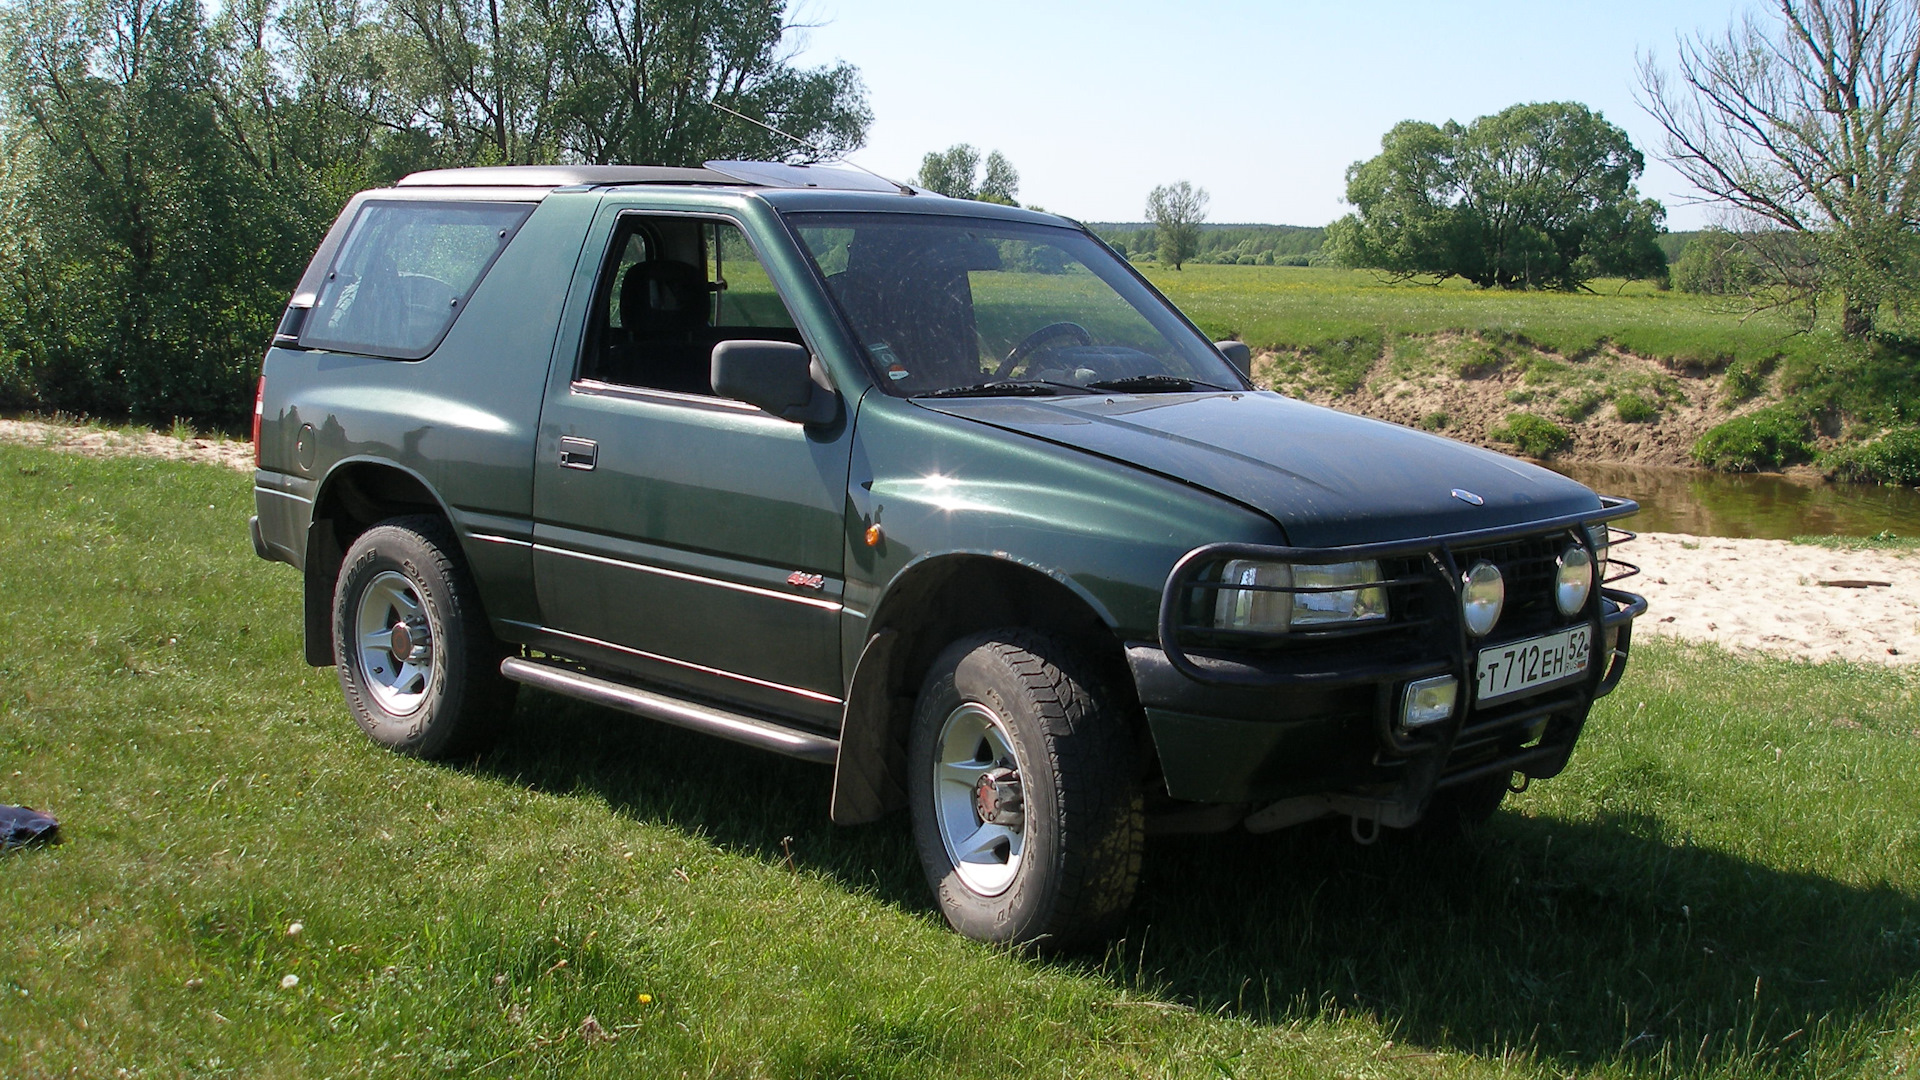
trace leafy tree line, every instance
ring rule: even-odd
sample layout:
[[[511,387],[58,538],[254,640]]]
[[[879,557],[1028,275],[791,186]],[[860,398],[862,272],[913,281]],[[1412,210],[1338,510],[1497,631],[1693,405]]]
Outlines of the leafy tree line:
[[[705,159],[826,157],[861,145],[870,120],[863,85],[851,65],[801,69],[785,60],[785,0],[232,0],[214,13],[196,0],[0,0],[0,407],[50,408],[159,422],[178,416],[229,427],[244,419],[261,350],[305,260],[348,196],[418,169],[479,164],[640,162],[687,166]],[[806,139],[810,151],[709,107],[715,101]]]
[[[1201,224],[1198,230],[1196,251],[1187,261],[1199,264],[1220,264],[1306,266],[1313,262],[1321,250],[1325,234],[1324,228],[1279,225]],[[1092,223],[1088,227],[1117,250],[1132,259],[1157,258],[1158,238],[1154,226],[1148,223]]]

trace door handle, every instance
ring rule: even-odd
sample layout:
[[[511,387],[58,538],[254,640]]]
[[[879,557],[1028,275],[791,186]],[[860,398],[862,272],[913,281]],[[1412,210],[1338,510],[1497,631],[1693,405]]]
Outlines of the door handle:
[[[561,467],[583,470],[594,470],[597,458],[597,444],[594,440],[572,437],[560,437],[559,442],[559,459]]]

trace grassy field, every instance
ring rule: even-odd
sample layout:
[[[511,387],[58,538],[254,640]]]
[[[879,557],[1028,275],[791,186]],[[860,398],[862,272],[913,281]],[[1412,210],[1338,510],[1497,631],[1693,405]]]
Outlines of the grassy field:
[[[1829,347],[1824,335],[1795,335],[1788,324],[1769,316],[1744,317],[1737,301],[1659,290],[1644,282],[1595,281],[1593,294],[1483,290],[1456,279],[1436,286],[1390,282],[1375,272],[1343,269],[1194,265],[1175,271],[1146,264],[1140,269],[1206,332],[1219,338],[1235,333],[1257,348],[1324,351],[1363,347],[1377,356],[1383,335],[1426,335],[1453,332],[1517,338],[1562,354],[1586,354],[1605,341],[1640,355],[1708,364],[1814,354]]]
[[[961,942],[932,913],[901,822],[841,830],[826,822],[827,771],[529,693],[498,752],[451,767],[378,752],[347,721],[332,675],[299,662],[296,575],[253,559],[244,537],[247,480],[211,466],[0,449],[0,801],[36,805],[64,819],[66,844],[0,855],[0,1076],[206,1076],[1435,1077],[1896,1076],[1920,1069],[1920,679],[1886,670],[1737,660],[1709,650],[1646,643],[1626,685],[1597,711],[1568,775],[1536,785],[1476,837],[1439,849],[1399,841],[1358,848],[1335,826],[1270,837],[1155,843],[1129,936],[1106,954],[1044,961]]]

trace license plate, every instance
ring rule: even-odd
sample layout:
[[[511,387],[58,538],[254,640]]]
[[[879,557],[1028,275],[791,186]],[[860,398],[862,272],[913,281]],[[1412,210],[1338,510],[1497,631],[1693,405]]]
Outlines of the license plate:
[[[1483,704],[1574,678],[1586,672],[1589,666],[1591,628],[1583,625],[1540,637],[1482,649],[1478,656],[1476,701]]]

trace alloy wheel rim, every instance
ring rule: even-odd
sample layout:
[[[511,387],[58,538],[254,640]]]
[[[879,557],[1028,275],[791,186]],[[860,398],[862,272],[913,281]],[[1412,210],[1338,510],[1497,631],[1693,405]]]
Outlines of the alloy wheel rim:
[[[990,791],[995,778],[1003,785],[1024,775],[1023,765],[1001,718],[982,703],[967,702],[954,709],[943,723],[937,738],[933,775],[933,811],[947,857],[964,887],[981,896],[997,896],[1012,887],[1024,855],[1024,820],[1007,823],[984,820],[981,811],[983,781]]]
[[[422,707],[433,681],[435,635],[416,586],[404,574],[389,570],[376,575],[362,591],[357,611],[355,644],[359,669],[379,707],[394,715],[406,715]]]

